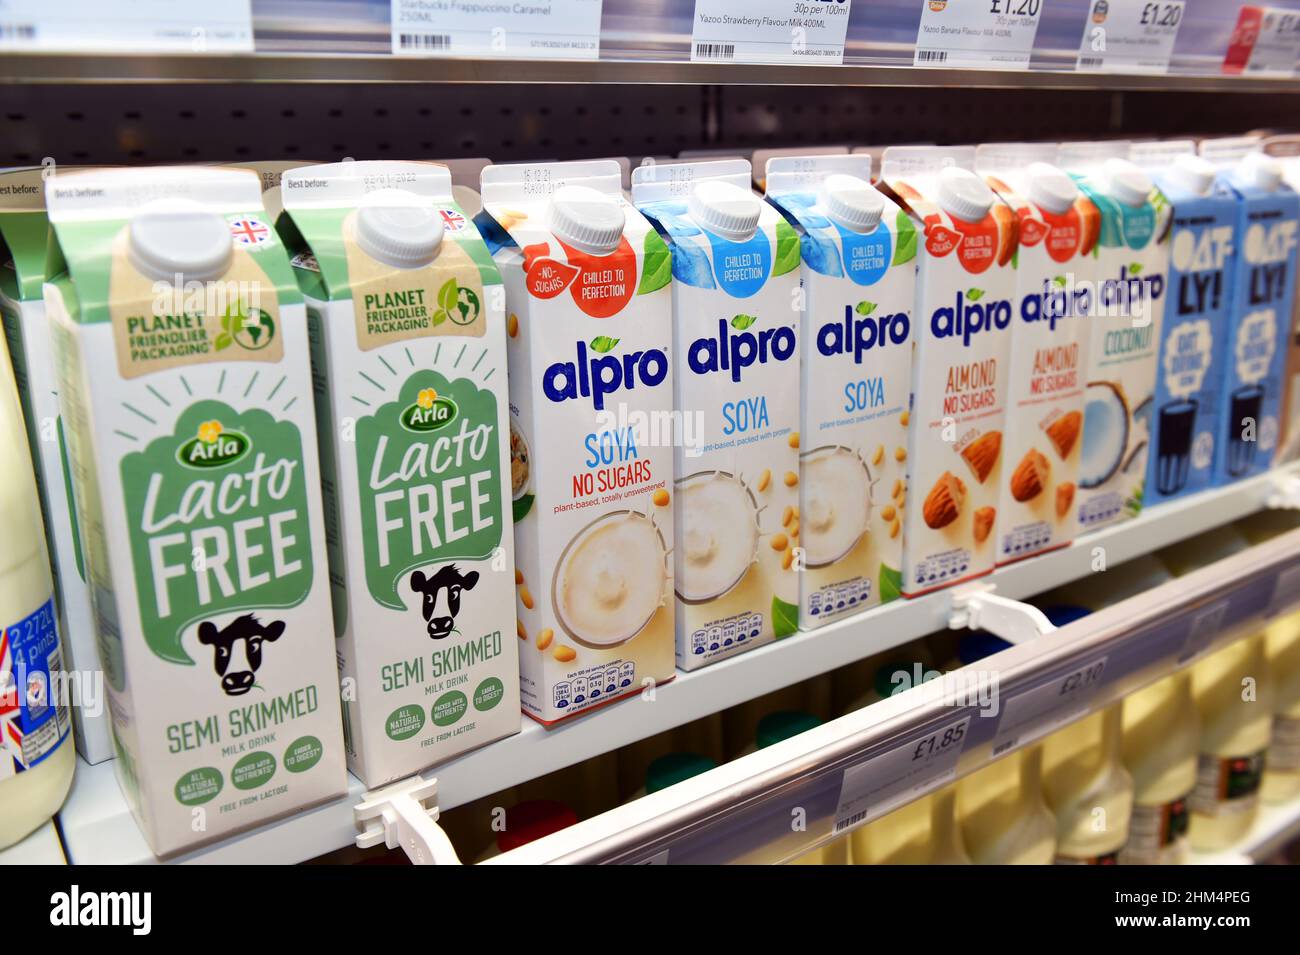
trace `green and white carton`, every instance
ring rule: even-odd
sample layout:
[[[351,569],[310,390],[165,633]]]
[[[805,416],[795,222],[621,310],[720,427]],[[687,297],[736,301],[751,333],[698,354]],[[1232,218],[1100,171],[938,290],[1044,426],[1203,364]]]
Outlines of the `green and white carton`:
[[[55,170],[42,167],[0,172],[0,310],[21,400],[37,479],[55,585],[59,628],[69,668],[77,674],[78,695],[73,698],[74,739],[78,750],[88,763],[98,763],[113,757],[112,734],[94,638],[94,623],[72,494],[63,423],[58,409],[58,393],[42,291],[49,226],[45,211],[44,182]]]
[[[371,787],[404,777],[470,749],[519,731],[518,643],[515,632],[505,317],[500,275],[474,225],[454,201],[448,168],[420,162],[349,162],[286,172],[281,187],[286,212],[279,223],[308,306],[339,655],[344,681],[345,735],[350,768]]]
[[[341,795],[346,789],[337,671],[334,660],[306,313],[283,246],[263,214],[258,178],[248,171],[197,167],[98,170],[61,175],[45,184],[51,231],[45,292],[75,497],[117,747],[118,778],[149,845],[160,856],[186,850]]]

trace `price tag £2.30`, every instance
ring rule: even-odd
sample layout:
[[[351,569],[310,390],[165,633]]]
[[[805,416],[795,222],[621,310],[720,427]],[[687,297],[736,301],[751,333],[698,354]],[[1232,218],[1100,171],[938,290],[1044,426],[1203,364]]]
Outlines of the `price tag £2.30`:
[[[1058,677],[1017,692],[1004,702],[991,752],[994,759],[1015,747],[1031,742],[1085,714],[1101,685],[1108,658],[1104,656],[1090,661]]]
[[[914,66],[996,69],[1023,69],[1028,66],[1043,6],[1043,0],[922,0],[922,12],[915,45]]]
[[[1077,65],[1079,71],[1143,73],[1166,73],[1185,8],[1184,0],[1092,0],[1079,51]]]

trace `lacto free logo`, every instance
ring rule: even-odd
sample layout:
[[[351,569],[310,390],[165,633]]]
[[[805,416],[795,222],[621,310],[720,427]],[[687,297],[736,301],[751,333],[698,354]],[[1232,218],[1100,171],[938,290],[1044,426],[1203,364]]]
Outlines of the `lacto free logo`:
[[[554,363],[545,370],[542,381],[543,390],[549,401],[558,402],[582,397],[591,399],[596,410],[603,410],[606,397],[626,388],[630,390],[638,385],[657,386],[665,380],[669,366],[666,349],[651,349],[614,354],[622,340],[606,336],[598,336],[589,343],[576,342],[576,357],[574,361]]]
[[[900,345],[907,343],[910,333],[910,319],[906,313],[876,315],[877,303],[862,301],[854,307],[845,304],[842,321],[828,322],[818,330],[816,344],[820,353],[825,356],[852,354],[855,364],[861,364],[868,352],[877,347],[884,347],[889,344]]]
[[[931,333],[936,338],[960,337],[967,348],[975,336],[990,329],[1005,330],[1012,319],[1012,307],[1008,300],[996,300],[984,301],[985,291],[978,288],[970,288],[965,292],[957,291],[953,305],[939,308],[931,316]]]
[[[400,423],[406,430],[419,433],[424,433],[436,431],[452,423],[459,412],[455,401],[448,396],[440,396],[435,389],[430,387],[420,391],[415,402],[405,408],[400,415]]]
[[[196,436],[184,442],[177,450],[177,461],[188,467],[202,469],[220,468],[234,463],[244,457],[251,447],[251,440],[239,431],[226,430],[218,419],[201,422]]]
[[[749,330],[759,320],[755,316],[740,314],[729,320],[719,319],[717,337],[700,338],[691,343],[687,351],[689,368],[698,375],[722,371],[728,371],[733,382],[741,382],[743,370],[752,365],[763,365],[770,361],[786,361],[794,354],[797,342],[793,328],[786,326],[758,330],[757,334]]]

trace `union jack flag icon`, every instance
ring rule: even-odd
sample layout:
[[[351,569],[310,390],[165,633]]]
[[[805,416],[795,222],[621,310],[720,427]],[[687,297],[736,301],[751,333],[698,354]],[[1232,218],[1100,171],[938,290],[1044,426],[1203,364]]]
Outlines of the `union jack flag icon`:
[[[456,211],[449,209],[441,209],[440,216],[447,231],[456,232],[463,231],[467,226],[467,222],[465,217]]]
[[[248,247],[260,245],[269,240],[271,233],[270,228],[253,216],[234,220],[230,224],[231,232],[235,242],[242,246]]]

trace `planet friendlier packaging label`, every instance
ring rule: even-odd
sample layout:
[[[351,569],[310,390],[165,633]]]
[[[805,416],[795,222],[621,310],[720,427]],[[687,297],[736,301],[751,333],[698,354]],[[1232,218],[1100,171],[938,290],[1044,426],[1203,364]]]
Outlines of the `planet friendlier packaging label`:
[[[56,176],[45,188],[52,233],[45,290],[78,516],[113,720],[119,780],[153,852],[165,856],[343,794],[346,784],[305,311],[283,246],[262,213],[260,182],[250,171],[196,167],[105,170]]]
[[[344,683],[345,729],[350,768],[373,788],[519,730],[518,650],[511,604],[514,585],[513,542],[510,523],[509,440],[504,299],[499,274],[473,224],[453,200],[451,177],[445,165],[408,162],[349,162],[287,171],[281,185],[285,211],[279,226],[307,303],[338,652]]]

